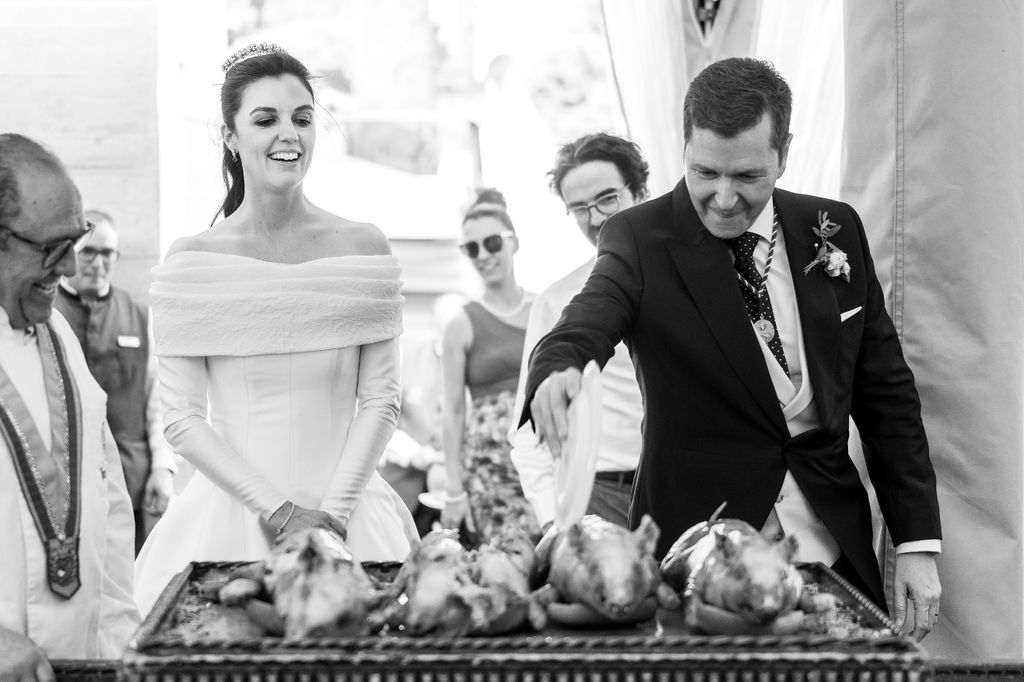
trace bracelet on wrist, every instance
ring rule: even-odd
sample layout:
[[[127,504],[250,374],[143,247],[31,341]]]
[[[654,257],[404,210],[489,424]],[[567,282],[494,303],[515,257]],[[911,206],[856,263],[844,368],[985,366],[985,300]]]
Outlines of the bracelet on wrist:
[[[468,494],[464,489],[463,491],[453,496],[449,495],[447,491],[444,492],[441,497],[442,501],[447,504],[453,504],[460,503],[468,499]]]
[[[273,523],[273,519],[279,516],[279,512],[284,509],[289,503],[288,499],[279,505],[278,507],[270,509],[261,515],[261,518],[266,522],[268,526]]]
[[[295,510],[296,506],[293,502],[289,501],[285,503],[291,505],[291,506],[284,520],[277,529],[275,533],[280,536],[283,532],[287,523],[289,522],[293,515]]]

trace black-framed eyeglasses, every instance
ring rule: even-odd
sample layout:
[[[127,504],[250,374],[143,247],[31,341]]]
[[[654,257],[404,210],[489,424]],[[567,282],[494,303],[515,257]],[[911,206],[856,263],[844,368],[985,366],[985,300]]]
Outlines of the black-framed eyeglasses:
[[[491,254],[495,254],[501,251],[506,238],[514,236],[513,231],[504,231],[498,234],[489,235],[478,242],[476,241],[467,241],[459,244],[460,249],[469,259],[476,259],[480,254],[481,243],[486,251]]]
[[[608,217],[619,211],[621,189],[601,196],[591,203],[567,205],[566,209],[568,214],[572,215],[579,224],[584,224],[590,221],[590,213],[592,209],[596,209],[602,216]]]
[[[114,248],[99,248],[86,245],[77,250],[79,260],[85,263],[91,263],[98,255],[106,262],[111,262],[119,257],[119,251]]]
[[[0,225],[0,231],[7,234],[39,251],[43,254],[42,266],[47,269],[55,267],[67,254],[72,248],[77,252],[81,250],[95,226],[92,222],[86,221],[85,229],[74,237],[61,238],[44,243],[40,243],[23,236],[4,225]]]

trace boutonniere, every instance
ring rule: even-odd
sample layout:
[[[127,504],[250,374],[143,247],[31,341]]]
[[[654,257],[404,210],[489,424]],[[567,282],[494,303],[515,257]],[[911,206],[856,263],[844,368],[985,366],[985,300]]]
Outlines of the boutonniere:
[[[814,246],[818,248],[816,256],[804,269],[805,275],[818,266],[824,268],[826,274],[831,277],[842,276],[846,283],[850,282],[850,268],[847,254],[830,242],[829,238],[835,235],[842,228],[838,224],[828,219],[827,212],[818,211],[819,226],[812,228],[815,235],[819,237],[821,241]]]

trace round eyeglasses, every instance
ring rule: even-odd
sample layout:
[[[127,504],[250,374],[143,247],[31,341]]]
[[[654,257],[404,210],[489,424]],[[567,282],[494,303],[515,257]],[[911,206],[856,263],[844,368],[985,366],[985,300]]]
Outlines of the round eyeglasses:
[[[82,250],[84,245],[95,226],[87,220],[85,229],[74,237],[61,238],[42,243],[37,242],[21,235],[4,225],[0,225],[0,233],[5,233],[41,252],[43,256],[42,266],[47,269],[55,267],[68,253],[72,248],[77,252]]]
[[[609,217],[619,210],[620,195],[622,190],[599,196],[595,201],[585,204],[576,204],[567,206],[567,213],[572,215],[579,224],[585,224],[589,222],[592,209],[596,209],[599,214],[605,217]]]
[[[490,254],[495,254],[501,251],[503,247],[504,239],[515,235],[512,231],[505,231],[498,234],[489,235],[478,242],[476,241],[468,241],[460,243],[459,247],[466,256],[471,259],[476,259],[480,254],[481,244],[486,251]]]

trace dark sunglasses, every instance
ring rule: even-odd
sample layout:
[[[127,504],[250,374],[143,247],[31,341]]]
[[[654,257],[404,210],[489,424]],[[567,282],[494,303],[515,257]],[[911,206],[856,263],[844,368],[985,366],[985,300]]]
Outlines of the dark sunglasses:
[[[468,241],[460,243],[459,247],[465,255],[471,259],[477,258],[480,254],[480,249],[481,243],[486,251],[491,254],[495,254],[501,251],[503,247],[504,239],[515,235],[512,231],[505,231],[498,234],[490,235],[482,239],[479,243],[476,241]]]
[[[16,233],[8,227],[0,225],[0,232],[5,233],[43,253],[43,259],[42,264],[44,268],[49,269],[55,267],[72,248],[77,252],[81,250],[95,226],[92,222],[86,221],[85,229],[74,237],[61,238],[44,243],[39,243]]]

